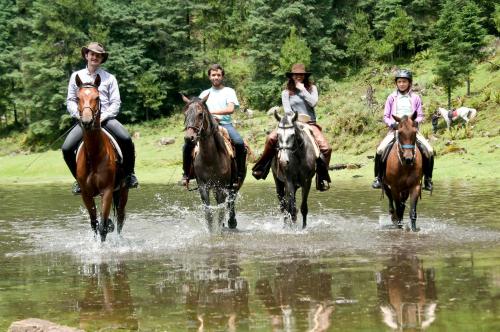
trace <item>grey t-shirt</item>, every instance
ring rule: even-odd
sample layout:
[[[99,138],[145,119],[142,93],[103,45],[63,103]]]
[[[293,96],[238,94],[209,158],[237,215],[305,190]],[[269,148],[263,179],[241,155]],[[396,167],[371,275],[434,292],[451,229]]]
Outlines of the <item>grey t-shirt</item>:
[[[308,115],[311,119],[311,121],[316,121],[316,117],[314,108],[318,101],[318,91],[316,86],[312,84],[310,93],[307,89],[296,90],[296,94],[290,95],[288,90],[286,88],[282,93],[282,103],[285,113],[297,112],[300,114],[304,114]]]

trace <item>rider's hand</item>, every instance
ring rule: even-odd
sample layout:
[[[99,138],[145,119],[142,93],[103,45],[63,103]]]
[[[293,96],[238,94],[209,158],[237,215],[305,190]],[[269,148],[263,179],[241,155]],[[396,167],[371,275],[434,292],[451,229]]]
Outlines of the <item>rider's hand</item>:
[[[399,126],[398,122],[393,122],[390,126],[391,129],[396,130],[398,129],[398,124]]]
[[[300,82],[295,82],[295,85],[298,90],[303,90],[304,88],[304,84]]]

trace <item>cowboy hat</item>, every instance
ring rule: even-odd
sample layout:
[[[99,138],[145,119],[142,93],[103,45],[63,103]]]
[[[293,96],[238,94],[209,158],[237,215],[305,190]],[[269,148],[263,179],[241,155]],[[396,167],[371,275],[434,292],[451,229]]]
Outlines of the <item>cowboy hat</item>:
[[[102,44],[95,42],[91,42],[86,46],[82,47],[81,52],[82,57],[86,60],[85,55],[90,51],[94,52],[95,53],[102,54],[103,56],[101,64],[105,62],[106,62],[107,59],[109,54],[107,53],[102,45]]]
[[[306,77],[311,75],[311,73],[306,71],[305,66],[305,65],[301,63],[297,63],[292,66],[291,71],[286,73],[286,76],[290,78],[294,74],[304,74]]]

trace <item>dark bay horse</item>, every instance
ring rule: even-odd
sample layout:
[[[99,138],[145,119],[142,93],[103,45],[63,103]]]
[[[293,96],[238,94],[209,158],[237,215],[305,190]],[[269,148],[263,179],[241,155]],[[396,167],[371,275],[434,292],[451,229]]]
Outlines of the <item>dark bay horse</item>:
[[[401,229],[402,227],[402,221],[405,208],[405,202],[410,196],[410,210],[409,215],[411,222],[411,231],[417,231],[416,224],[417,215],[416,208],[418,199],[421,195],[421,182],[423,173],[422,168],[422,156],[416,144],[417,123],[413,121],[417,118],[417,114],[415,111],[411,117],[405,116],[401,118],[394,116],[393,117],[399,124],[395,134],[395,142],[391,149],[387,158],[385,174],[383,178],[384,190],[389,200],[389,211],[392,216],[392,222]]]
[[[83,132],[83,144],[77,155],[77,180],[81,188],[82,199],[90,215],[92,231],[100,233],[101,241],[105,241],[107,233],[114,231],[114,224],[109,217],[112,203],[114,204],[117,220],[118,234],[122,230],[125,214],[125,208],[128,198],[128,189],[124,181],[124,170],[118,163],[119,156],[115,150],[108,135],[101,129],[100,120],[101,113],[98,87],[101,81],[99,74],[93,83],[83,83],[77,74],[76,83],[79,89],[78,94],[78,107],[80,122]],[[98,195],[102,195],[100,221],[97,220],[97,211],[94,199]]]
[[[296,197],[296,192],[298,188],[302,188],[302,193],[301,212],[303,220],[302,227],[305,228],[307,223],[308,206],[307,202],[313,177],[315,173],[317,156],[312,142],[305,131],[305,125],[297,121],[298,113],[294,112],[294,115],[286,114],[281,118],[275,109],[274,115],[279,123],[277,131],[278,139],[278,153],[273,159],[272,166],[272,170],[281,211],[285,212],[285,223],[291,220],[294,224],[297,220]]]
[[[198,144],[198,151],[193,161],[193,166],[199,192],[204,206],[206,218],[209,230],[213,231],[213,220],[212,209],[210,205],[210,193],[213,191],[217,205],[227,202],[227,208],[229,212],[228,228],[236,228],[237,224],[235,209],[235,203],[236,195],[239,189],[234,187],[233,183],[236,176],[236,171],[235,162],[231,156],[225,143],[222,135],[219,130],[219,125],[209,111],[206,105],[207,96],[202,99],[196,97],[189,99],[183,95],[182,97],[186,104],[184,108],[185,122],[185,140],[187,144]],[[218,226],[223,225],[224,211],[219,214]]]

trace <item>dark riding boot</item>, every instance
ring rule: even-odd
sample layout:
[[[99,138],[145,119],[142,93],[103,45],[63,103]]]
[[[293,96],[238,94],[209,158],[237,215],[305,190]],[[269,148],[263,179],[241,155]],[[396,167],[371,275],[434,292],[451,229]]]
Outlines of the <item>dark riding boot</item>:
[[[325,158],[323,154],[322,153],[318,159],[317,157],[316,164],[316,189],[319,191],[327,191],[330,187],[331,179],[329,175],[329,172],[327,164]]]
[[[136,188],[140,185],[135,175],[135,146],[132,141],[130,147],[129,145],[127,151],[125,151],[124,158],[124,165],[126,177],[126,184],[128,189]]]
[[[434,163],[434,156],[429,157],[431,158],[424,157],[423,160],[424,186],[424,190],[432,192],[433,188],[432,176]]]
[[[66,163],[70,171],[74,178],[76,178],[76,166],[77,168],[76,161],[76,152],[72,152],[74,153],[63,153],[63,156]],[[77,195],[81,194],[81,189],[77,181],[75,181],[72,186],[72,194]]]
[[[194,146],[194,145],[189,143],[185,143],[183,146],[183,173],[181,181],[182,185],[186,187],[187,188],[189,184],[189,181],[191,177],[192,161],[192,153]]]
[[[372,184],[372,188],[376,189],[380,189],[382,186],[382,172],[381,174],[382,166],[382,161],[381,163],[382,156],[376,153],[374,163],[374,168],[375,178]]]
[[[276,153],[276,141],[272,139],[268,139],[265,144],[263,153],[252,169],[252,175],[258,180],[262,179],[266,179],[271,167],[272,161]]]
[[[234,185],[236,188],[240,188],[244,180],[246,173],[246,161],[247,151],[244,145],[240,147],[236,146],[235,147],[235,157],[237,173],[237,181]]]

